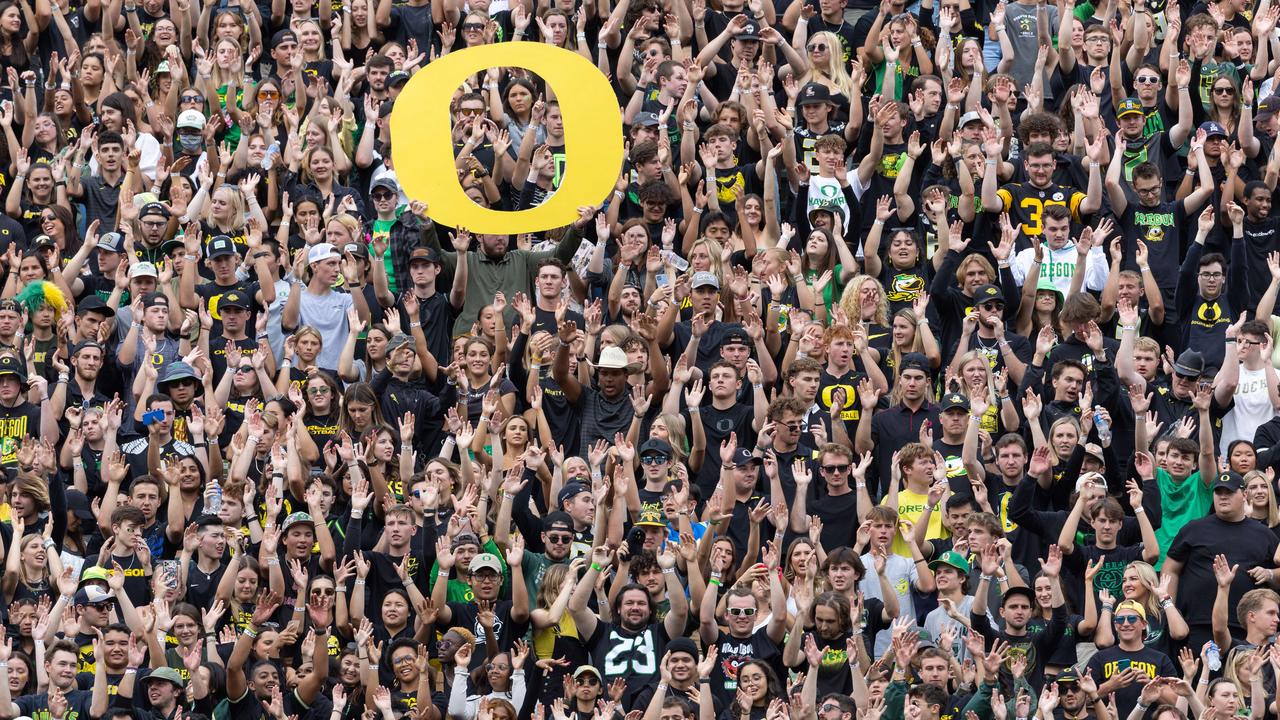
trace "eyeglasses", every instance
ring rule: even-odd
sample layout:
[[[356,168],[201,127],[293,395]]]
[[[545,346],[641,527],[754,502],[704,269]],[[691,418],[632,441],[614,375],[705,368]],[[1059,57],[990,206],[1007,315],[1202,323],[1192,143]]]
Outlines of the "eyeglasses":
[[[201,95],[183,95],[180,99],[180,103],[205,103],[205,98]]]
[[[167,225],[167,221],[147,221],[145,220],[140,222],[144,227],[157,228],[163,227]]]
[[[322,386],[312,387],[307,389],[308,394],[315,396],[325,395],[331,393],[331,388],[326,385]]]
[[[460,26],[460,29],[464,32],[479,32],[483,30],[485,26],[481,23],[465,23]]]
[[[1160,187],[1158,184],[1154,186],[1144,188],[1134,187],[1135,193],[1139,195],[1152,195],[1160,193]]]
[[[1135,83],[1140,84],[1152,84],[1152,85],[1160,83],[1160,78],[1153,76],[1139,76],[1135,78]]]
[[[258,100],[267,100],[272,101],[280,99],[280,94],[278,91],[270,90],[260,90],[258,93]]]
[[[807,47],[809,52],[826,52],[828,49],[828,45],[824,43],[815,43]]]
[[[600,686],[600,680],[594,676],[587,674],[582,679],[578,680],[578,684],[590,686]]]
[[[254,368],[250,365],[241,365],[235,368],[235,373],[248,374],[254,372]]]
[[[1114,621],[1117,626],[1136,625],[1141,619],[1137,614],[1127,614],[1125,615],[1120,615],[1114,616]]]
[[[1220,87],[1214,87],[1212,91],[1215,94],[1233,95],[1235,93],[1235,89],[1233,87],[1224,86]]]
[[[850,464],[836,464],[834,465],[825,465],[821,467],[823,471],[829,474],[838,474],[850,470]]]
[[[416,655],[402,655],[397,658],[392,658],[392,665],[405,665],[413,663],[416,658]]]
[[[569,544],[573,542],[573,535],[569,534],[546,534],[546,541],[551,544]]]
[[[820,712],[844,712],[843,708],[837,703],[824,703],[820,708]]]
[[[1198,277],[1205,279],[1220,279],[1224,277],[1224,273],[1220,272],[1200,272]]]
[[[744,607],[742,608],[728,608],[727,612],[730,616],[749,617],[756,615],[756,608],[752,607]]]
[[[490,670],[505,671],[511,671],[511,665],[507,664],[490,663],[486,665],[486,669]]]
[[[1109,42],[1110,38],[1103,34],[1095,34],[1083,40],[1086,42]]]
[[[641,463],[644,465],[659,465],[668,462],[669,458],[663,455],[647,455],[641,457]]]

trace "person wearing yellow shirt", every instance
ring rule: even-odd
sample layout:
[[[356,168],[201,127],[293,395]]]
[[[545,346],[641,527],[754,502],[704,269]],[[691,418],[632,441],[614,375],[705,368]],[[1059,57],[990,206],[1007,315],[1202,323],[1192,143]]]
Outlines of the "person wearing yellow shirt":
[[[940,539],[948,536],[942,522],[942,514],[936,511],[936,507],[947,487],[946,466],[941,454],[920,443],[908,443],[898,452],[898,469],[902,482],[891,482],[885,504],[896,509],[900,522],[907,521],[913,525],[925,515],[926,508],[934,509],[924,521],[929,525],[924,538],[931,539]],[[906,557],[911,557],[909,546],[900,535],[895,535],[892,546],[893,553]],[[935,497],[931,497],[931,490],[938,486]]]

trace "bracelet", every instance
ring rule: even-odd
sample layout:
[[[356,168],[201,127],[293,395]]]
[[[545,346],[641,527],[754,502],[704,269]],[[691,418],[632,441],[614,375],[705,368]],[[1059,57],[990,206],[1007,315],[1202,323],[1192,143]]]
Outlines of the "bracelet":
[[[448,578],[451,572],[447,570],[439,570],[437,573],[437,577],[444,578]]]
[[[125,675],[137,674],[138,670],[137,668],[126,668],[124,672]],[[3,664],[7,667],[7,662]]]
[[[675,573],[675,568],[673,567],[671,568],[666,568],[661,570],[662,574],[667,575]]]
[[[590,569],[598,572],[604,570],[600,564],[593,561],[590,566]]]
[[[607,49],[608,47],[607,43],[605,42],[598,42],[597,44],[597,48],[600,49]]]
[[[340,585],[335,588],[335,592],[339,594],[344,594],[348,591],[345,585]]]
[[[268,558],[267,563],[269,565],[280,565],[280,561],[279,558],[273,558]]]
[[[993,576],[985,574],[981,574],[980,577],[981,580],[990,583],[994,580]]]
[[[1140,506],[1139,507],[1134,509],[1134,513],[1135,515],[1140,514],[1142,514],[1146,512],[1144,507]]]
[[[687,407],[687,412],[690,414],[700,414],[700,407],[697,406]]]
[[[366,584],[368,580],[364,579],[358,579],[353,583],[357,586],[362,586]]]
[[[374,670],[376,670],[375,671],[379,669],[379,664],[375,663],[371,663],[370,665],[369,663],[369,669]]]
[[[256,444],[260,441],[260,437],[258,435],[250,434],[247,438],[247,442],[252,444]]]
[[[1104,603],[1101,607],[1101,612],[1112,612],[1114,609],[1114,603]]]
[[[305,608],[303,607],[296,607],[291,611],[294,613],[303,613],[305,612]]]
[[[421,322],[411,322],[410,321],[409,326],[411,329],[415,328],[419,328],[423,325],[422,324]]]
[[[1237,340],[1236,338],[1225,338],[1225,343],[1228,344],[1234,344],[1238,341]]]
[[[244,634],[252,639],[256,639],[258,636],[258,632],[251,627],[245,629]]]
[[[1166,610],[1174,605],[1173,601],[1167,597],[1159,603],[1160,608]]]

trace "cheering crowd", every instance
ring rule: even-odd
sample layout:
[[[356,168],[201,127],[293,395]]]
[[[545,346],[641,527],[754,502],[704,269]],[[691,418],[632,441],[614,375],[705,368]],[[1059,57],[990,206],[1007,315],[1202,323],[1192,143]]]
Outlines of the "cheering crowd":
[[[290,0],[0,0],[0,519],[0,720],[1218,720],[1279,718],[1280,413],[1280,217],[1271,212],[1280,169],[1280,3],[1260,0]],[[529,42],[585,57],[609,79],[623,121],[626,157],[615,184],[562,229],[487,235],[438,224],[424,198],[405,195],[394,162],[414,162],[413,141],[391,137],[391,112],[413,74],[452,51],[512,41],[509,66],[479,69],[448,97],[455,166],[428,169],[480,207],[507,212],[538,207],[596,156],[568,153],[558,90],[520,63]]]

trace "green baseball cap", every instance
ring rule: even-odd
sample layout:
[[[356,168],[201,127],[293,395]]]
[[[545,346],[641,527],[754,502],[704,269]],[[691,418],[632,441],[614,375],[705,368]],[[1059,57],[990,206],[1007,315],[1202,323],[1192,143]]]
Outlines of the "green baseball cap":
[[[955,550],[950,550],[945,552],[936,559],[929,563],[928,567],[932,571],[942,565],[951,566],[967,576],[970,572],[971,568],[969,561],[965,557]]]

